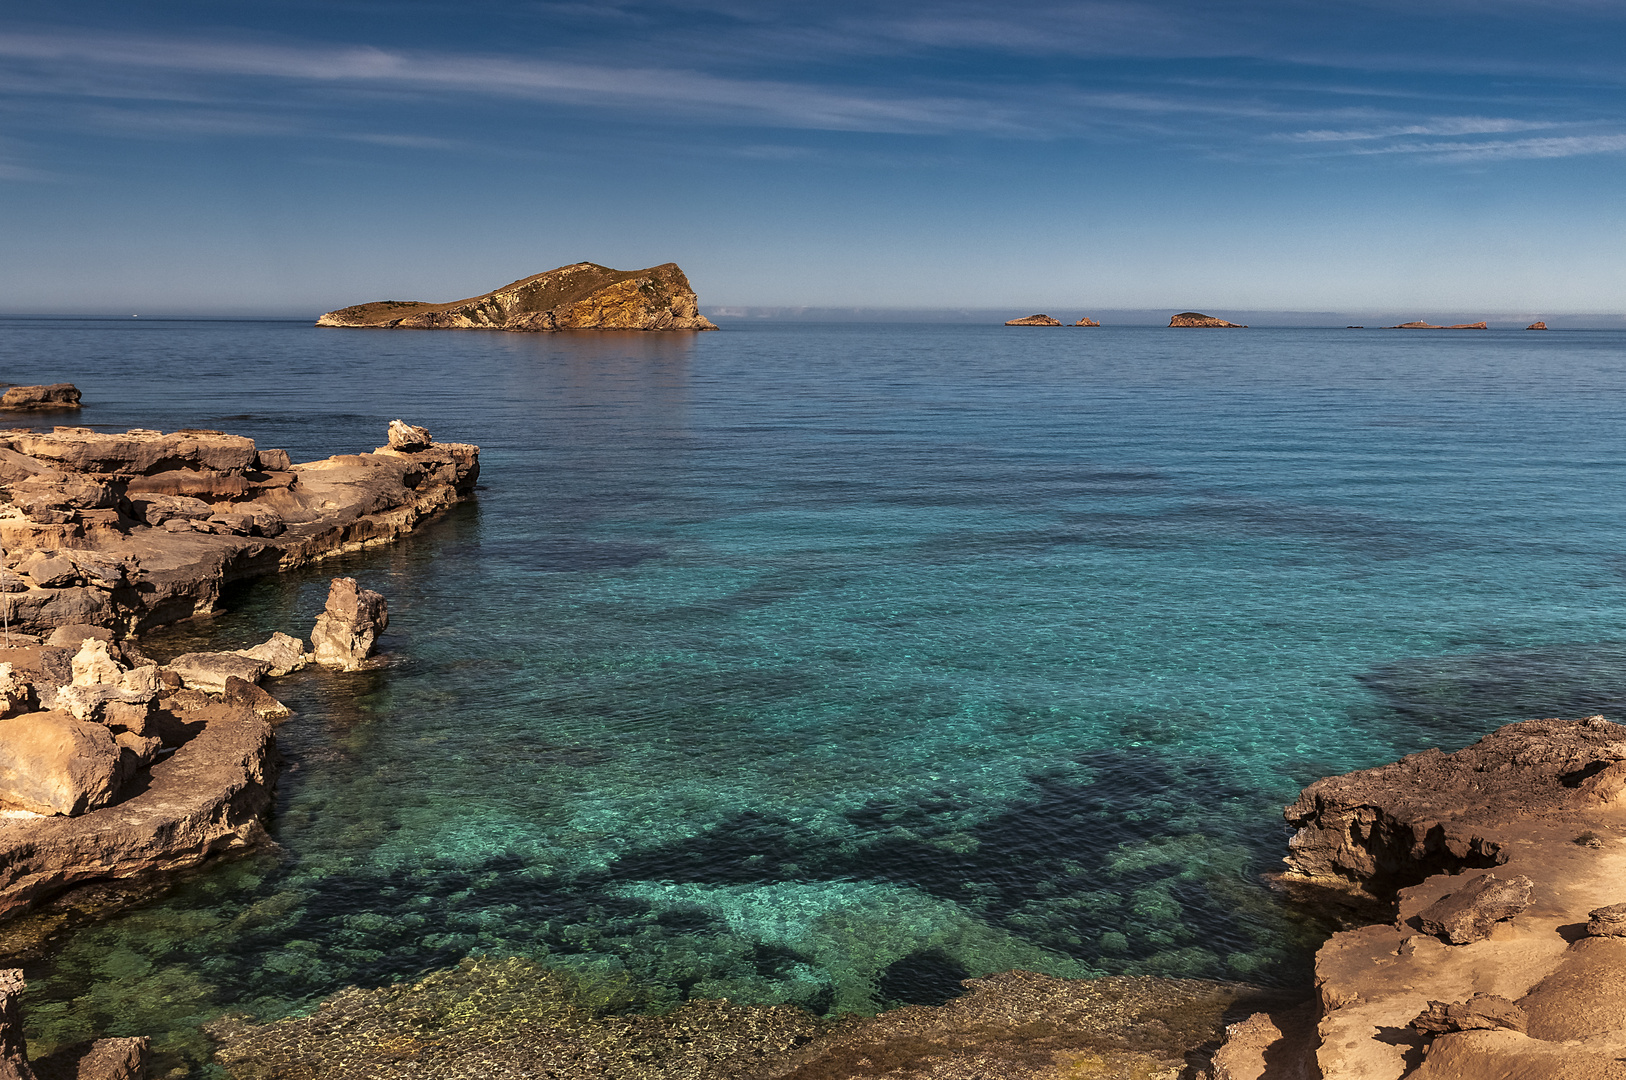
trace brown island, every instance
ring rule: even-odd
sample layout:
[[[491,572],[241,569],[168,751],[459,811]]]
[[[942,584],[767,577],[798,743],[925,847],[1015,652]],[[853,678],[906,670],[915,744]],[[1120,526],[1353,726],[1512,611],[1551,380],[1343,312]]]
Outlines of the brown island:
[[[717,330],[715,324],[699,314],[696,295],[683,271],[674,262],[635,271],[621,271],[584,261],[527,277],[477,297],[442,303],[385,300],[356,305],[326,313],[317,320],[316,326],[423,329],[490,329],[529,332],[576,330]]]
[[[1184,312],[1172,316],[1169,327],[1222,328],[1249,328],[1243,324],[1235,324],[1218,318],[1195,312]]]

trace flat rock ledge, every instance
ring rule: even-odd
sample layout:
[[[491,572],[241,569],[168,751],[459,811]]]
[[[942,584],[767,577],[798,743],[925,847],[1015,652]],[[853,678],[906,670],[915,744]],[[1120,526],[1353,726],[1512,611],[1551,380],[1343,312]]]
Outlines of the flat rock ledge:
[[[222,703],[160,713],[164,723],[184,730],[189,737],[170,756],[151,765],[138,789],[107,808],[78,816],[44,816],[13,810],[0,815],[0,919],[6,919],[73,886],[91,881],[125,878],[191,866],[220,851],[246,846],[259,837],[262,818],[270,807],[275,751],[271,725],[248,708]]]
[[[1455,754],[1431,750],[1386,766],[1317,781],[1285,813],[1296,829],[1279,883],[1292,894],[1359,925],[1332,935],[1316,956],[1315,1034],[1301,1043],[1266,1041],[1255,1056],[1241,1051],[1264,1030],[1290,1030],[1290,1022],[1232,1025],[1238,1057],[1260,1065],[1225,1073],[1226,1080],[1324,1076],[1330,1080],[1477,1080],[1481,1078],[1626,1080],[1626,865],[1626,727],[1597,716],[1578,720],[1536,720],[1508,725]]]
[[[468,444],[433,442],[423,429],[396,421],[388,444],[372,451],[294,465],[282,450],[259,450],[251,439],[210,431],[103,433],[80,427],[58,427],[49,432],[0,431],[0,599],[11,630],[40,636],[66,625],[96,625],[127,634],[217,610],[222,587],[234,581],[262,576],[397,539],[429,516],[471,495],[479,475],[479,448]]]

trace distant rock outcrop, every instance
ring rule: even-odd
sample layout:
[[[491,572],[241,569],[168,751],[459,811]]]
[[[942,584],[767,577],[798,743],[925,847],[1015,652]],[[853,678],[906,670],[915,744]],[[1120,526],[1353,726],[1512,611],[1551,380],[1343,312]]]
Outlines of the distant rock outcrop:
[[[611,330],[716,330],[717,326],[699,314],[696,296],[682,270],[674,262],[636,271],[621,271],[585,262],[534,275],[477,297],[445,303],[381,301],[352,306],[321,315],[317,326],[428,329],[492,329],[541,332],[578,329]]]
[[[1063,326],[1060,321],[1050,316],[1043,314],[1035,314],[1024,318],[1007,321],[1004,325],[1011,326]]]
[[[1072,325],[1083,327],[1099,327],[1101,323],[1086,316],[1080,318],[1080,320]]]
[[[1185,312],[1171,316],[1170,327],[1229,328],[1248,328],[1243,324],[1237,324],[1196,312]]]
[[[16,410],[71,409],[80,408],[81,392],[71,383],[57,384],[34,386],[13,386],[0,395],[0,408]]]
[[[1384,329],[1488,329],[1487,323],[1483,321],[1477,323],[1445,325],[1431,324],[1424,321],[1414,321],[1390,327],[1384,327]]]
[[[1547,325],[1544,321],[1537,321],[1524,328],[1527,330],[1536,330],[1545,331],[1549,329]]]

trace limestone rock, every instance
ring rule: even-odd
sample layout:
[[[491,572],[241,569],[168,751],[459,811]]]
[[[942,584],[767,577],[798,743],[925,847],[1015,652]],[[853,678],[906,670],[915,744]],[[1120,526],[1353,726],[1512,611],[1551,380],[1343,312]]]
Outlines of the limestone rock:
[[[1505,1029],[1525,1033],[1528,1023],[1528,1018],[1523,1008],[1504,997],[1486,994],[1478,994],[1468,1001],[1448,1004],[1440,1001],[1430,1001],[1427,1008],[1412,1021],[1410,1026],[1418,1031],[1430,1034],[1441,1034],[1460,1031]]]
[[[1589,936],[1602,937],[1626,937],[1626,903],[1597,908],[1590,911],[1586,931]]]
[[[110,656],[108,642],[94,638],[86,638],[72,661],[73,685],[83,687],[121,683],[124,672],[123,668]]]
[[[72,383],[10,387],[0,398],[0,408],[23,410],[48,409],[71,409],[80,407],[81,393]]]
[[[345,670],[358,670],[375,648],[377,636],[388,627],[388,605],[382,594],[360,588],[354,578],[335,578],[332,583],[324,612],[318,616],[311,637],[315,662]]]
[[[291,460],[287,451],[282,449],[260,449],[257,453],[257,466],[261,471],[269,473],[286,472],[292,468]]]
[[[1099,327],[1101,323],[1088,317],[1081,317],[1080,320],[1072,325],[1080,327]]]
[[[234,677],[256,684],[271,668],[270,662],[249,657],[236,653],[200,653],[183,654],[170,662],[166,669],[180,677],[185,688],[213,693],[224,693],[228,678]]]
[[[281,719],[293,715],[292,710],[262,688],[235,675],[227,678],[222,697],[223,703],[248,709],[263,719]]]
[[[1533,330],[1544,331],[1549,329],[1547,325],[1544,321],[1538,321],[1531,324],[1524,329],[1529,330]]]
[[[1063,325],[1059,320],[1044,314],[1036,314],[1023,318],[1007,321],[1004,325],[1011,326],[1059,326]]]
[[[398,451],[414,451],[424,449],[432,445],[433,440],[427,429],[409,424],[399,419],[390,421],[387,434],[387,441],[390,449]]]
[[[68,685],[59,687],[52,703],[53,710],[66,712],[81,721],[139,727],[144,726],[135,711],[145,712],[153,697],[151,693],[133,692],[114,684],[97,684],[88,686]]]
[[[1422,929],[1452,944],[1468,944],[1488,937],[1493,923],[1516,916],[1529,906],[1532,883],[1529,878],[1521,876],[1508,879],[1498,879],[1492,874],[1484,874],[1475,878],[1420,913],[1418,917]]]
[[[78,650],[87,639],[95,639],[111,646],[114,642],[113,632],[108,628],[83,624],[74,624],[57,627],[46,640],[46,645]]]
[[[619,271],[586,262],[562,267],[518,281],[478,297],[447,303],[381,301],[353,306],[324,314],[315,325],[335,327],[397,327],[419,329],[500,329],[518,331],[550,331],[576,329],[665,330],[714,330],[718,328],[698,313],[697,298],[680,268],[674,262],[638,271]]]
[[[0,970],[0,1080],[36,1080],[29,1064],[19,1004],[19,1000],[26,986],[22,969],[14,968]]]
[[[266,642],[245,650],[238,650],[237,654],[251,659],[263,661],[270,665],[266,673],[269,677],[279,677],[304,668],[311,660],[311,656],[304,650],[304,642],[280,631],[274,633]]]
[[[80,721],[66,713],[51,710],[0,721],[0,804],[41,814],[77,815],[106,805],[114,799],[120,779],[120,751],[111,732],[101,725]]]
[[[1195,312],[1184,312],[1172,316],[1169,327],[1227,328],[1248,328],[1244,325],[1232,323],[1218,318]]]
[[[0,662],[0,719],[6,718],[30,711],[33,705],[34,694],[32,684],[25,678],[15,672],[13,664],[9,662]]]
[[[1313,1001],[1301,1005],[1268,1013],[1255,1013],[1244,1020],[1226,1026],[1224,1042],[1213,1059],[1213,1080],[1321,1080],[1315,1061],[1317,1012]]]

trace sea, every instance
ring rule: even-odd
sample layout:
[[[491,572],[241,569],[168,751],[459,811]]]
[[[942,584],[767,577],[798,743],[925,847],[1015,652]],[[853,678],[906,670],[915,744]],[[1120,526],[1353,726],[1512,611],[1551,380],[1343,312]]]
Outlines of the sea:
[[[307,635],[333,576],[353,576],[390,602],[383,667],[350,675],[308,670],[267,684],[298,713],[276,732],[283,763],[267,843],[248,856],[216,860],[99,918],[24,919],[27,1035],[37,1051],[92,1036],[148,1034],[180,1075],[217,1076],[203,1027],[227,1013],[264,1022],[308,1012],[340,988],[410,981],[471,956],[517,956],[636,989],[638,1007],[659,1010],[693,997],[796,1004],[827,1016],[949,1000],[965,978],[1016,968],[1082,978],[1119,974],[1206,978],[1303,989],[1324,927],[1289,907],[1267,881],[1287,849],[1281,809],[1313,780],[1434,747],[1456,750],[1506,722],[1540,716],[1626,715],[1626,331],[1392,332],[1333,329],[1204,330],[744,322],[707,334],[437,332],[318,329],[304,322],[10,319],[0,320],[0,379],[78,384],[86,405],[68,422],[103,429],[204,427],[246,435],[304,461],[377,447],[395,417],[482,448],[478,495],[393,544],[229,590],[222,613],[151,635],[153,654],[252,645],[276,630]]]

